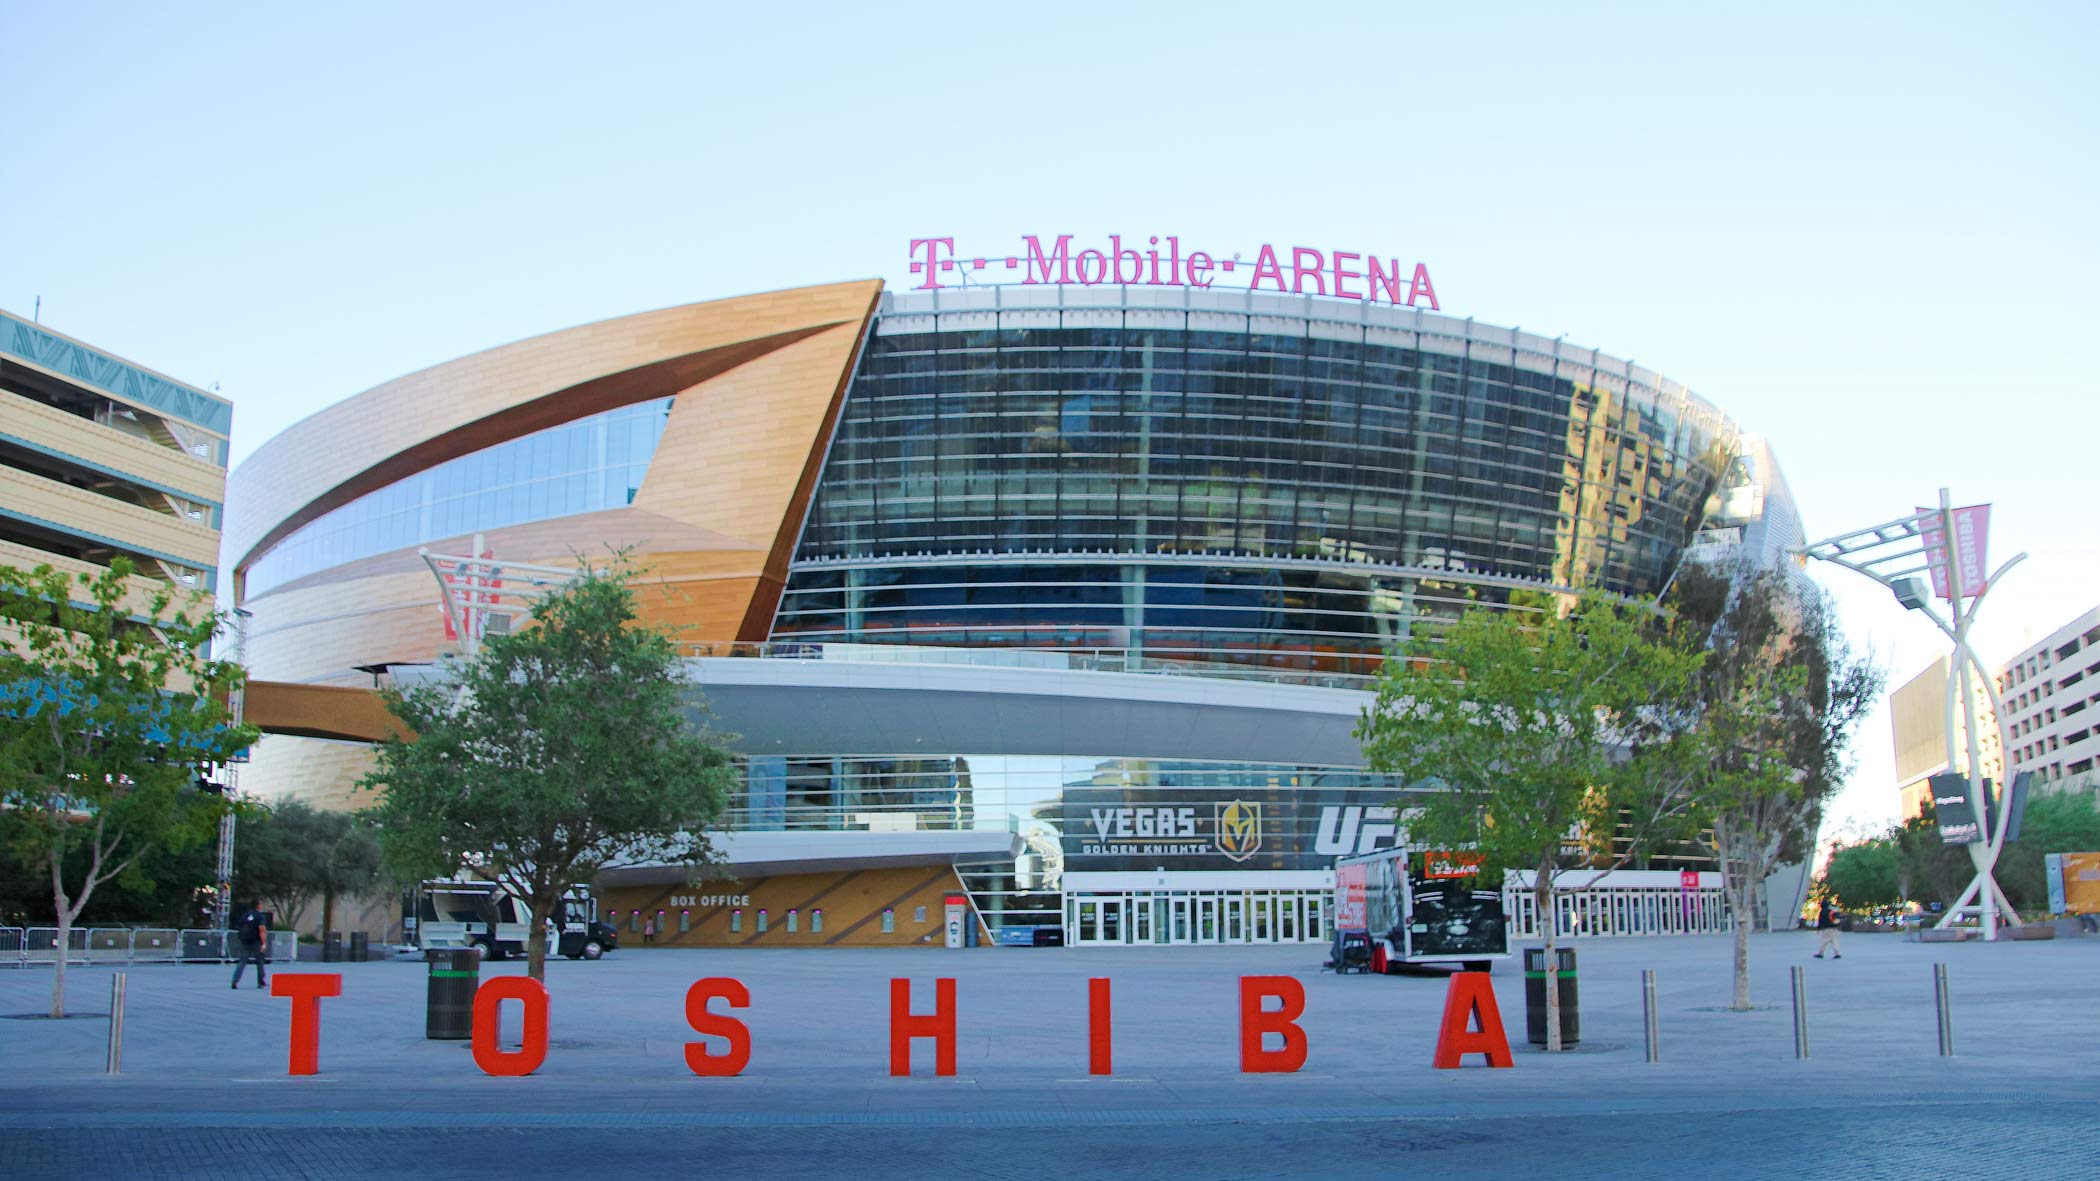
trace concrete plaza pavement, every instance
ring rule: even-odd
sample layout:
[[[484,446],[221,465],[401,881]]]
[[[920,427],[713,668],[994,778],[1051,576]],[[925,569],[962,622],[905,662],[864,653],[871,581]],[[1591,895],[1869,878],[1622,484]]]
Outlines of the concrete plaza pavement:
[[[1558,1058],[1524,1047],[1522,977],[1513,960],[1497,964],[1494,987],[1517,1054],[1514,1070],[1430,1068],[1445,986],[1438,977],[1338,977],[1318,971],[1321,947],[909,950],[628,948],[599,963],[550,962],[552,1051],[539,1073],[520,1079],[483,1076],[465,1045],[423,1038],[425,967],[415,962],[297,966],[343,973],[343,996],[323,1001],[319,1076],[285,1077],[290,1002],[226,984],[231,968],[155,965],[129,969],[124,1075],[103,1075],[104,1021],[0,1020],[0,1176],[481,1176],[494,1165],[537,1174],[625,1169],[750,1175],[1259,1177],[1364,1175],[1639,1177],[1703,1170],[1714,1177],[1923,1176],[2091,1177],[2100,1168],[2100,939],[1927,946],[1888,935],[1847,935],[1844,959],[1813,961],[1813,934],[1753,937],[1754,1013],[1729,1013],[1727,938],[1579,940],[1582,1043]],[[1296,1075],[1238,1074],[1236,976],[1288,974],[1304,981],[1309,1061]],[[751,989],[752,1061],[740,1078],[697,1078],[685,1067],[684,989],[703,976],[735,976]],[[931,1043],[915,1045],[913,1078],[888,1076],[888,980],[913,978],[915,1012],[932,1007],[934,977],[958,979],[958,1075],[935,1078]],[[1114,980],[1114,1076],[1087,1076],[1086,979]],[[49,988],[48,968],[0,971],[0,1015],[42,1011]],[[1812,1057],[1794,1059],[1787,968],[1807,965]],[[1663,1062],[1643,1060],[1640,969],[1658,971]],[[1949,964],[1957,1055],[1937,1055],[1932,963]],[[69,973],[74,1010],[106,1010],[109,969],[77,966]],[[523,968],[491,963],[484,977]]]

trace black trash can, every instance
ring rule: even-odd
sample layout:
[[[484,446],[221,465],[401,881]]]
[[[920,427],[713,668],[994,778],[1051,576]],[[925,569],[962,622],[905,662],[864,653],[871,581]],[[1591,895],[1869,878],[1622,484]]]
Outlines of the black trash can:
[[[436,1040],[466,1040],[471,1038],[473,1003],[479,980],[480,955],[476,948],[458,949],[428,949],[425,954],[429,964],[426,1023],[426,1038]]]
[[[349,940],[348,955],[351,962],[365,963],[369,958],[369,937],[367,933],[360,931],[350,933]]]
[[[1543,1046],[1547,1044],[1547,999],[1545,973],[1545,949],[1541,947],[1526,947],[1524,954],[1527,1030],[1530,1043]],[[1575,950],[1560,946],[1556,951],[1560,1025],[1563,1045],[1570,1046],[1579,1042],[1579,1014]]]
[[[344,957],[343,933],[339,931],[326,931],[322,946],[322,961],[327,962],[341,962]]]

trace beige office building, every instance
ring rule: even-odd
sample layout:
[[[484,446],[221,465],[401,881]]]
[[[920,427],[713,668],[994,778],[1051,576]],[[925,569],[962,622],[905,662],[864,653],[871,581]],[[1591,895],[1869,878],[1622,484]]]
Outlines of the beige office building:
[[[2100,606],[2063,624],[2043,640],[2028,647],[2002,668],[1998,681],[2001,698],[2005,702],[2014,771],[2033,771],[2037,780],[2059,786],[2078,781],[2092,783],[2100,756]]]
[[[1896,773],[1903,818],[1917,817],[1930,793],[1929,776],[1949,771],[1966,774],[1968,766],[1964,713],[1956,699],[1952,722],[1954,760],[1948,758],[1947,694],[1951,660],[1942,655],[1893,693],[1890,700]],[[1984,776],[2002,782],[2004,778],[2004,762],[1999,730],[1982,681],[1972,675],[1971,682],[1979,725],[1980,761]]]
[[[105,568],[120,554],[135,566],[136,603],[143,607],[158,583],[214,593],[232,406],[229,401],[0,310],[0,563],[28,569],[44,564],[79,574]]]

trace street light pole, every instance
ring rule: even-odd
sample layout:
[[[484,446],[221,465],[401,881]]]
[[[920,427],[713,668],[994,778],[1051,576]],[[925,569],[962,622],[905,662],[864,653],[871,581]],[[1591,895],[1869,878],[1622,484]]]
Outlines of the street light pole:
[[[2022,922],[1992,874],[2008,828],[2012,791],[2001,790],[1996,816],[1990,814],[1981,759],[1980,725],[1971,673],[1981,680],[1999,731],[2001,760],[2010,748],[2002,702],[1994,680],[1968,641],[1984,597],[2027,555],[2018,553],[1989,575],[1972,596],[1962,581],[1954,511],[1949,489],[1941,488],[1938,508],[1801,547],[1798,553],[1850,569],[1888,588],[1905,608],[1922,612],[1955,646],[1943,715],[1948,769],[1953,771],[1961,753],[1966,753],[1967,796],[1985,838],[1966,846],[1977,873],[1937,926],[1946,927],[1975,904],[1987,940],[1995,939],[2000,914],[2014,927]],[[1930,573],[1934,564],[1924,537],[1928,524],[1938,531],[1951,620],[1934,611],[1917,575]],[[1953,731],[1955,695],[1960,692],[1966,742],[1965,752],[1958,752]]]

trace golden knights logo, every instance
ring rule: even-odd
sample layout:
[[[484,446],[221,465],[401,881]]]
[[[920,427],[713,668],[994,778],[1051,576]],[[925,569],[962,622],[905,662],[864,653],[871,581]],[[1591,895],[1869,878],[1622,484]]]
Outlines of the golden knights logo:
[[[1261,804],[1235,800],[1216,805],[1215,843],[1220,852],[1232,861],[1244,861],[1260,849],[1262,841]]]

